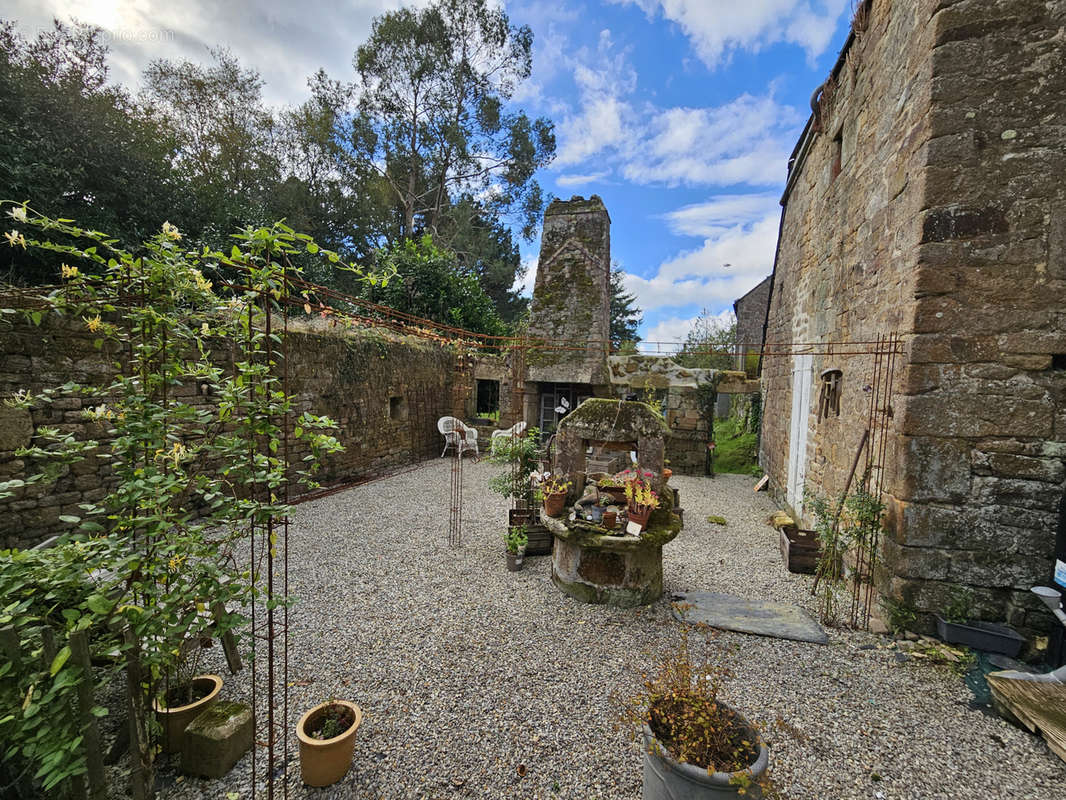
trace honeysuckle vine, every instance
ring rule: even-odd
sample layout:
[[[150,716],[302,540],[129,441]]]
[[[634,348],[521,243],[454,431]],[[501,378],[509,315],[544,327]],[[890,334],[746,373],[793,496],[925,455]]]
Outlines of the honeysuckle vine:
[[[61,260],[61,284],[28,309],[2,309],[1,326],[20,313],[37,326],[54,318],[83,331],[108,368],[104,377],[18,392],[4,401],[31,410],[65,397],[80,397],[88,435],[80,439],[66,427],[38,427],[30,445],[19,451],[27,474],[0,483],[0,497],[40,491],[84,457],[107,460],[113,480],[103,500],[79,504],[79,514],[62,517],[75,528],[51,549],[29,553],[0,551],[0,627],[13,626],[25,659],[0,661],[0,734],[5,762],[16,765],[6,778],[61,794],[86,769],[73,696],[79,675],[64,646],[47,665],[40,662],[48,638],[63,643],[72,630],[89,630],[95,650],[137,659],[144,677],[143,696],[149,702],[177,672],[185,641],[243,627],[244,611],[261,591],[263,564],[276,556],[274,539],[265,539],[251,562],[247,540],[288,514],[289,487],[296,482],[310,487],[322,458],[341,449],[332,420],[297,407],[279,377],[283,347],[280,303],[292,300],[291,281],[300,275],[288,256],[305,251],[370,282],[388,281],[389,272],[370,274],[280,223],[236,232],[230,253],[185,248],[180,231],[168,222],[134,253],[100,231],[82,229],[72,220],[50,218],[22,204],[0,203],[13,228],[4,235],[9,247],[55,253]],[[274,595],[272,605],[288,602]]]

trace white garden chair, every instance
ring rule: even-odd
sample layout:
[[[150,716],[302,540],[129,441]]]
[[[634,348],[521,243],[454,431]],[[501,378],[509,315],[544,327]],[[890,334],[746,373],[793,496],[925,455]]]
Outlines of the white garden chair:
[[[479,456],[478,443],[478,433],[476,429],[466,426],[457,418],[450,416],[444,416],[439,419],[437,425],[439,431],[444,438],[445,442],[441,457],[445,455],[449,447],[453,447],[458,450],[460,457],[466,452],[470,451],[474,452],[475,456]]]
[[[498,439],[511,438],[517,438],[522,436],[527,426],[527,422],[523,420],[518,422],[506,429],[496,430],[492,432],[490,444],[494,444]]]

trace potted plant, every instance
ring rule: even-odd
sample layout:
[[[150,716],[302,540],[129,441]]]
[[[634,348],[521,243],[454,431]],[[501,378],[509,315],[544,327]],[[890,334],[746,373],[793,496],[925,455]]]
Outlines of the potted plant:
[[[504,465],[507,469],[489,479],[489,488],[503,497],[513,499],[517,508],[530,508],[533,501],[533,487],[531,478],[537,466],[539,432],[538,428],[530,428],[523,437],[498,437],[492,440],[489,460],[495,464]]]
[[[524,526],[514,526],[509,529],[505,536],[507,555],[507,567],[508,571],[517,571],[521,569],[524,559],[525,550],[528,543],[528,538]]]
[[[764,792],[773,793],[767,776],[768,752],[756,729],[738,713],[720,701],[718,695],[726,674],[724,669],[712,663],[692,663],[687,626],[683,625],[679,649],[664,660],[657,674],[645,677],[639,694],[623,704],[622,718],[632,725],[633,732],[641,730],[644,746],[644,777],[643,800],[703,800],[711,798],[762,797]]]
[[[958,586],[952,593],[943,615],[935,615],[938,637],[945,642],[966,646],[976,650],[1006,655],[1012,658],[1016,657],[1025,643],[1025,639],[1012,629],[1004,625],[970,620],[973,597],[972,590]]]
[[[343,778],[350,766],[355,744],[355,736],[362,719],[361,709],[353,703],[342,700],[330,700],[304,712],[297,725],[297,736],[299,741],[301,776],[304,783],[314,787],[328,786],[337,782]]]
[[[177,663],[173,680],[165,681],[159,696],[152,702],[156,717],[163,729],[163,751],[170,753],[181,751],[186,728],[198,715],[212,706],[218,698],[223,682],[220,676],[212,674],[196,675],[202,650],[199,637],[187,640],[181,647],[182,656]]]
[[[669,468],[669,460],[664,460],[664,467],[662,471],[662,475],[664,483],[668,481],[672,476],[673,472],[671,468]]]
[[[570,482],[554,478],[550,478],[542,487],[544,495],[544,512],[549,516],[556,517],[563,513],[565,507],[567,495],[571,486]]]
[[[645,528],[652,512],[659,504],[659,499],[657,493],[651,489],[650,485],[638,478],[627,481],[625,489],[627,505],[627,513],[629,521],[639,523],[641,529]]]
[[[625,501],[625,482],[615,477],[604,477],[598,483],[598,487],[615,502],[620,503]]]
[[[618,510],[616,506],[612,505],[608,505],[604,510],[602,522],[602,526],[608,530],[613,530],[617,524]]]

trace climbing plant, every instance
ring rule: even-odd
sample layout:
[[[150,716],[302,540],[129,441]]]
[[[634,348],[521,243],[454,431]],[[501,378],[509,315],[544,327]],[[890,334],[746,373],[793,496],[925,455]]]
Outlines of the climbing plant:
[[[182,233],[168,223],[135,254],[104,233],[80,228],[70,220],[49,218],[21,205],[5,204],[16,227],[4,236],[12,249],[49,251],[63,259],[63,284],[45,297],[40,307],[22,311],[37,326],[53,317],[85,331],[110,368],[109,377],[19,393],[6,401],[29,408],[77,397],[98,437],[80,439],[59,428],[38,427],[31,445],[17,454],[27,462],[27,475],[0,486],[7,495],[53,479],[72,462],[89,456],[108,461],[115,482],[103,500],[81,503],[79,515],[60,518],[77,527],[55,547],[32,554],[0,551],[0,626],[14,630],[23,658],[0,661],[0,739],[9,781],[64,792],[86,768],[72,694],[80,676],[67,645],[42,661],[49,639],[61,642],[73,631],[94,631],[94,642],[134,665],[142,676],[141,724],[150,735],[155,717],[146,711],[175,671],[186,641],[231,630],[246,622],[240,610],[260,595],[263,569],[276,555],[274,538],[268,538],[252,563],[242,545],[288,513],[285,487],[296,480],[310,486],[322,457],[340,449],[331,419],[297,410],[278,375],[283,341],[272,321],[291,292],[290,281],[298,276],[288,257],[298,252],[318,256],[368,282],[386,282],[389,275],[369,275],[282,224],[238,231],[230,253],[182,248]],[[237,275],[222,294],[204,273]],[[291,464],[291,445],[307,453],[300,464]],[[287,597],[271,597],[270,604],[285,604]],[[142,765],[150,773],[149,750]]]

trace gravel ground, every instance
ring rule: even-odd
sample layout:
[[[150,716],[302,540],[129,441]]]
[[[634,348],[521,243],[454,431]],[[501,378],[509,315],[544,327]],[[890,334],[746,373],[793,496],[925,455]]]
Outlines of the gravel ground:
[[[365,711],[351,770],[342,783],[320,790],[303,788],[293,752],[289,795],[295,798],[640,798],[641,750],[617,724],[615,695],[633,692],[641,676],[678,638],[667,599],[644,609],[622,610],[581,604],[561,594],[550,581],[550,557],[530,558],[518,574],[505,571],[502,541],[506,503],[484,487],[495,466],[465,463],[463,547],[447,547],[449,463],[438,460],[421,469],[298,506],[290,543],[291,593],[297,597],[290,637],[290,731],[304,709],[335,696],[352,699]],[[696,649],[733,671],[724,698],[750,718],[766,723],[773,778],[787,798],[1062,798],[1066,770],[1041,740],[967,706],[971,695],[957,674],[901,654],[885,636],[831,629],[827,647],[718,631],[694,636]],[[772,503],[751,491],[751,478],[729,475],[712,480],[675,476],[688,526],[664,551],[665,591],[711,590],[797,603],[814,611],[808,577],[788,574],[777,551],[777,534],[764,523]],[[167,799],[250,797],[248,756],[221,782],[178,777],[161,770],[160,795]],[[217,646],[205,665],[227,678],[222,697],[247,700],[249,672],[228,677]],[[727,527],[705,522],[709,513],[725,516]]]

